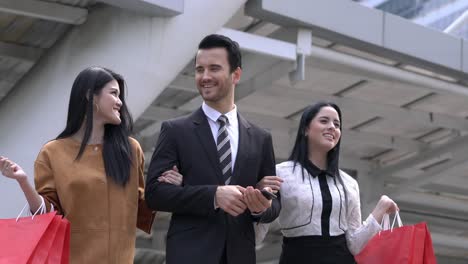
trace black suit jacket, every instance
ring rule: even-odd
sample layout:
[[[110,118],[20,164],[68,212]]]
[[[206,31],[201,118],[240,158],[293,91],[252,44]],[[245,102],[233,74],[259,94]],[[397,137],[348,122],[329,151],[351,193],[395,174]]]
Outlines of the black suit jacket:
[[[166,263],[171,264],[199,263],[208,264],[219,264],[225,248],[227,256],[228,263],[243,264],[255,263],[255,236],[253,228],[253,221],[271,222],[278,216],[281,207],[279,199],[273,200],[272,206],[260,216],[252,216],[248,209],[242,214],[236,217],[232,217],[220,209],[214,210],[214,199],[217,186],[224,185],[222,173],[218,160],[216,145],[206,116],[201,108],[187,116],[167,121],[162,124],[159,138],[149,167],[145,195],[148,206],[155,210],[173,212],[167,236],[166,255]],[[276,175],[274,155],[271,136],[267,131],[251,124],[238,114],[239,128],[239,145],[230,185],[253,186],[263,177],[269,175]],[[178,186],[158,182],[157,178],[165,171],[170,169],[176,164],[183,177],[183,186]]]

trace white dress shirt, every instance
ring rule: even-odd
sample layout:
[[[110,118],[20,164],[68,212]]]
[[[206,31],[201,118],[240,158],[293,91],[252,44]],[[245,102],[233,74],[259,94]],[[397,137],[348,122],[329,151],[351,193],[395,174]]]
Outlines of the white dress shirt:
[[[278,219],[281,229],[283,235],[287,237],[308,236],[322,236],[322,224],[321,220],[322,210],[322,196],[319,181],[319,177],[311,177],[306,169],[297,163],[293,172],[293,161],[286,161],[276,166],[276,170],[277,176],[281,177],[284,181],[281,187],[281,200],[282,208]],[[327,183],[332,199],[332,208],[329,223],[329,236],[335,236],[345,234],[349,250],[354,255],[360,252],[370,238],[382,229],[373,216],[371,214],[362,224],[360,203],[359,188],[357,181],[341,170],[340,174],[346,187],[348,196],[347,213],[345,207],[344,188],[335,177],[326,176]],[[304,173],[304,179],[303,181],[302,170]]]
[[[231,148],[231,152],[232,162],[231,171],[234,171],[235,162],[237,155],[238,150],[239,134],[239,129],[237,113],[237,108],[234,104],[234,108],[229,112],[223,115],[227,116],[228,121],[226,125],[226,130],[227,130]],[[203,101],[202,109],[206,116],[211,129],[215,145],[217,144],[218,131],[220,126],[217,120],[223,114],[209,106]]]

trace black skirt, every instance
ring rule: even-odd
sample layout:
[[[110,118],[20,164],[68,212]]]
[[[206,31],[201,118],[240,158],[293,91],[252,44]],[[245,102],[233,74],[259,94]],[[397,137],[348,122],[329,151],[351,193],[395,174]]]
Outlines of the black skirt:
[[[283,237],[282,251],[279,264],[355,264],[354,258],[347,247],[345,235],[341,235],[339,236],[330,236],[332,237],[319,236]]]

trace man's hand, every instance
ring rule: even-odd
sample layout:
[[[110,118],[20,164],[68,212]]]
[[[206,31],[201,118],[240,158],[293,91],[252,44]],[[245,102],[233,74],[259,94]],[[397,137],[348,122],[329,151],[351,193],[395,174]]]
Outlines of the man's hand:
[[[265,198],[259,189],[255,189],[251,186],[249,186],[245,189],[244,196],[244,201],[251,212],[252,213],[258,214],[263,212],[269,208],[271,207],[272,201]],[[271,188],[267,187],[266,186],[265,190],[272,192]]]
[[[246,189],[240,186],[229,185],[221,186],[217,187],[215,198],[215,205],[223,210],[227,213],[235,217],[241,214],[245,211],[247,207],[243,200],[243,194]]]
[[[262,180],[257,183],[256,188],[261,190],[267,187],[271,188],[271,189],[273,193],[277,193],[280,189],[283,179],[277,176],[266,176],[262,178]]]

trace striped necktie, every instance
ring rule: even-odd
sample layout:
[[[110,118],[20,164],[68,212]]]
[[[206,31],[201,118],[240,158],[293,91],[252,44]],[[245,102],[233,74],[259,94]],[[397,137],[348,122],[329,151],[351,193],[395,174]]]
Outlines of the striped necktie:
[[[217,148],[220,165],[225,183],[226,185],[230,184],[232,173],[231,169],[232,167],[231,146],[230,145],[228,133],[226,127],[228,120],[225,115],[221,115],[218,119],[219,127],[217,139]]]

